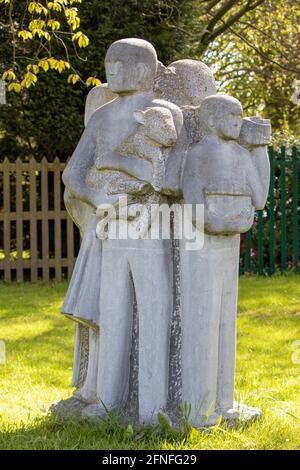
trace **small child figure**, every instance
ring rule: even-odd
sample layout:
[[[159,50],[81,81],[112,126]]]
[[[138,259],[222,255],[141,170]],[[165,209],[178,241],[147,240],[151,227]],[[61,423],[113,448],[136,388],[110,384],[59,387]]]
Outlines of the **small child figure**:
[[[174,123],[172,114],[170,110],[161,106],[157,106],[148,108],[144,111],[138,110],[134,112],[134,118],[140,124],[135,132],[128,137],[124,142],[115,149],[115,152],[123,156],[148,160],[153,165],[153,172],[152,187],[147,183],[138,181],[125,175],[121,177],[115,178],[108,184],[108,194],[120,194],[125,193],[134,196],[134,194],[146,194],[143,198],[145,203],[141,204],[139,195],[139,203],[130,203],[129,207],[120,207],[117,214],[119,219],[132,217],[138,212],[141,214],[135,220],[131,220],[131,224],[135,224],[140,239],[144,237],[149,229],[150,207],[151,204],[158,204],[161,196],[158,192],[161,190],[165,174],[165,163],[171,148],[176,143],[177,137],[177,132]],[[115,219],[116,213],[114,210],[97,224],[96,234],[98,238],[103,239],[109,238],[106,229],[110,220]],[[102,216],[99,210],[97,215]],[[151,217],[155,216],[152,210]]]
[[[183,178],[183,194],[185,204],[204,204],[204,247],[197,251],[189,251],[181,243],[182,325],[182,399],[191,404],[191,419],[195,420],[196,425],[202,425],[210,414],[208,424],[215,424],[221,417],[231,419],[241,413],[233,404],[235,363],[237,291],[238,286],[240,233],[247,231],[253,223],[254,209],[262,209],[266,201],[269,185],[269,164],[266,147],[270,133],[270,123],[257,119],[247,120],[242,117],[242,107],[238,100],[226,95],[212,95],[203,100],[199,108],[200,125],[205,129],[205,134],[201,141],[192,145],[187,155]],[[195,229],[203,232],[203,220],[198,220],[193,216]],[[259,416],[259,410],[254,410],[252,416]]]
[[[237,142],[240,136],[241,129],[248,138],[249,148],[262,146],[265,152],[266,141],[265,134],[260,132],[261,126],[270,130],[270,125],[265,121],[261,121],[257,118],[243,119],[243,112],[242,107],[238,100],[226,95],[213,95],[204,99],[199,108],[200,122],[206,133],[202,140],[192,146],[187,156],[183,185],[184,199],[186,203],[199,204],[204,204],[204,228],[207,233],[227,235],[246,232],[252,226],[254,215],[254,209],[263,209],[267,195],[267,188],[265,182],[269,174],[269,165],[267,155],[255,156]],[[249,133],[252,137],[253,144],[251,146]]]

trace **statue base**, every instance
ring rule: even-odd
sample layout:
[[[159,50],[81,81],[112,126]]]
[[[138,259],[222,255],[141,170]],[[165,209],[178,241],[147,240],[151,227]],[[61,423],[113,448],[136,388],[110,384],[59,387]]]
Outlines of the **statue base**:
[[[253,422],[262,418],[262,413],[260,409],[235,402],[233,408],[222,410],[217,410],[208,417],[204,416],[198,417],[196,421],[191,420],[185,424],[177,412],[170,420],[170,415],[161,411],[159,414],[163,416],[163,421],[168,421],[169,425],[174,431],[181,432],[185,429],[193,428],[200,429],[207,429],[218,424],[226,424],[231,427],[235,427],[240,423],[244,424]],[[50,408],[51,414],[66,422],[70,420],[85,421],[87,420],[100,425],[108,417],[106,412],[99,403],[90,404],[73,396],[67,399],[58,401],[52,404]],[[156,415],[152,420],[145,422],[140,422],[135,415],[129,416],[125,410],[118,413],[114,409],[114,413],[121,425],[125,425],[132,424],[132,425],[157,426],[162,425]]]
[[[239,423],[249,423],[257,420],[261,420],[262,416],[262,412],[259,408],[251,407],[241,403],[234,402],[233,408],[224,410],[218,410],[219,417],[222,416],[222,422],[227,422],[230,426],[235,426]]]
[[[82,420],[82,412],[89,404],[73,396],[70,397],[64,400],[57,401],[52,404],[49,410],[52,415],[64,421],[75,420]]]

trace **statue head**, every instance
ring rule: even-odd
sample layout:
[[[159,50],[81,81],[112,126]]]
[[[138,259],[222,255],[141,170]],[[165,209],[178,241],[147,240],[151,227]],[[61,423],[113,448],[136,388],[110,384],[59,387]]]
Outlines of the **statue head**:
[[[184,59],[171,63],[167,68],[159,64],[158,74],[155,80],[155,85],[154,90],[160,98],[170,101],[180,107],[189,106],[199,106],[203,99],[208,96],[216,93],[216,87],[213,75],[209,67],[202,62],[197,60]]]
[[[239,137],[243,119],[243,110],[239,101],[231,96],[223,94],[207,96],[200,105],[199,111],[200,123],[208,132],[219,136],[225,139],[236,139]]]
[[[152,91],[157,67],[157,54],[151,43],[141,39],[130,38],[118,40],[112,43],[107,52],[105,59],[105,66],[108,85],[110,90],[115,93],[122,94],[131,93],[139,91]]]

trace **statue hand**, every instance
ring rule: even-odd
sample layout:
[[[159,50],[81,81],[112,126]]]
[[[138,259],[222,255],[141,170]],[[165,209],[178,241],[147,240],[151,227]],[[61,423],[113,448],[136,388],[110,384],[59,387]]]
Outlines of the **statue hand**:
[[[100,204],[96,209],[96,216],[99,217],[103,217],[105,213],[111,213],[114,208],[113,204],[105,203],[104,204]]]

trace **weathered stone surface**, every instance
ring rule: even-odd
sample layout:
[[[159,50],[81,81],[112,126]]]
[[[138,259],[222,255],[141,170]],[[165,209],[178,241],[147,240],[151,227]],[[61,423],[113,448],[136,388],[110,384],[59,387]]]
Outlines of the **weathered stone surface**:
[[[258,410],[234,404],[235,336],[239,254],[239,234],[251,228],[255,208],[263,208],[268,192],[269,165],[266,149],[271,131],[269,121],[257,117],[243,118],[241,104],[231,96],[217,95],[213,75],[202,62],[182,59],[166,67],[159,63],[153,45],[138,39],[124,39],[111,44],[105,59],[107,84],[95,88],[88,96],[86,107],[86,128],[76,149],[63,174],[66,207],[83,234],[83,241],[62,311],[77,322],[76,330],[73,383],[76,388],[74,397],[55,406],[52,411],[65,415],[74,408],[82,418],[104,418],[107,410],[118,414],[124,421],[157,424],[159,412],[177,428],[182,424],[184,402],[191,405],[190,419],[196,427],[210,426],[218,423],[221,413],[224,420],[251,419],[260,415]],[[195,251],[189,251],[185,239],[176,239],[178,221],[171,217],[171,238],[148,239],[152,227],[159,218],[159,212],[151,210],[163,202],[168,208],[175,203],[204,206],[204,222],[193,212],[194,229],[204,236],[204,247]],[[130,229],[137,234],[136,239],[112,239],[109,227],[114,221],[126,221]],[[123,205],[124,196],[129,204]]]
[[[50,410],[51,413],[58,418],[64,421],[67,421],[71,419],[81,421],[82,417],[83,410],[87,407],[87,403],[74,397],[71,397],[67,399],[55,402],[51,405]]]
[[[237,143],[243,123],[242,108],[237,99],[224,95],[215,95],[204,99],[199,108],[199,116],[205,135],[199,142],[191,145],[187,156],[183,180],[183,194],[185,203],[204,205],[204,246],[202,250],[188,252],[183,241],[181,254],[182,312],[182,400],[190,403],[192,417],[199,427],[207,414],[212,413],[212,423],[217,409],[229,410],[233,409],[235,357],[235,334],[238,279],[240,233],[247,231],[253,223],[254,209],[263,207],[266,201],[269,182],[269,162],[265,147],[267,139],[261,137],[261,130],[251,123],[251,130],[247,133],[248,143],[260,144],[263,148],[262,152],[253,156],[251,152]],[[203,221],[194,217],[194,223],[197,230],[202,230]],[[233,416],[233,411],[229,411],[227,417]]]
[[[165,99],[176,104],[181,108],[187,106],[199,106],[201,103],[204,97],[216,94],[216,88],[215,81],[211,70],[205,64],[197,60],[183,59],[172,63],[167,67],[161,67],[155,81],[155,90],[157,94],[161,99]]]
[[[87,125],[89,120],[96,110],[105,104],[111,101],[117,97],[117,95],[111,91],[106,83],[105,83],[91,89],[87,97],[85,107],[85,113],[84,122],[85,126]]]
[[[99,309],[100,336],[98,346],[97,396],[111,409],[124,407],[128,397],[129,385],[133,298],[131,278],[134,284],[138,312],[139,334],[138,406],[140,419],[146,421],[166,404],[167,393],[169,328],[172,305],[171,243],[166,240],[152,240],[145,246],[130,239],[128,245],[125,240],[102,240],[101,252],[95,261],[83,266],[94,274],[100,288]],[[110,160],[130,141],[130,136],[136,135],[141,139],[136,144],[140,145],[139,158],[127,157],[136,171],[141,165],[141,172],[153,187],[160,176],[153,169],[161,153],[157,143],[167,149],[175,143],[183,122],[180,109],[173,104],[161,100],[156,104],[152,90],[157,66],[156,54],[153,46],[142,40],[129,39],[118,41],[109,48],[106,58],[106,69],[109,88],[120,97],[99,108],[91,117],[79,144],[64,173],[63,178],[69,192],[76,198],[92,206],[98,215],[101,205],[111,203],[117,204],[120,194],[109,194],[108,187],[114,178],[127,181],[132,171],[122,172],[109,168]],[[151,129],[146,121],[153,112],[162,118],[157,129]],[[98,176],[99,186],[88,184],[91,170]],[[143,203],[148,198],[152,202],[152,191],[144,195]],[[72,281],[68,296],[71,300],[77,293],[72,291]],[[101,268],[101,274],[96,271],[96,262]],[[146,130],[145,134],[138,131],[139,126]],[[156,348],[151,344],[155,336]],[[161,201],[158,192],[155,201]],[[137,109],[139,120],[144,122],[137,122]],[[142,168],[147,168],[146,175]],[[77,390],[76,397],[81,392]],[[81,314],[76,312],[79,319]],[[88,314],[82,313],[83,318]]]
[[[262,417],[262,413],[259,408],[251,407],[240,403],[234,402],[233,408],[225,410],[219,410],[218,413],[222,416],[223,420],[229,422],[230,425],[234,426],[240,422],[244,423],[251,422],[256,420],[260,420]]]

